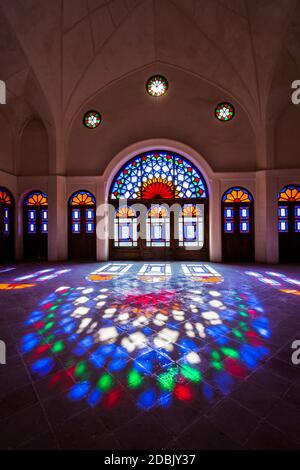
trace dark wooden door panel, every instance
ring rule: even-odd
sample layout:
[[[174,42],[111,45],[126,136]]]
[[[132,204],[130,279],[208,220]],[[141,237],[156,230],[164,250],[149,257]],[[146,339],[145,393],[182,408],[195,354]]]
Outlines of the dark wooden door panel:
[[[68,251],[69,259],[76,260],[96,260],[96,228],[94,223],[94,229],[93,233],[86,233],[86,208],[89,207],[95,209],[93,206],[82,205],[75,208],[80,210],[80,233],[72,233],[72,206],[69,206],[68,211]]]
[[[254,228],[254,213],[253,204],[247,204],[234,203],[232,204],[222,204],[222,260],[225,262],[253,262],[255,259]],[[250,229],[249,233],[240,233],[240,207],[245,206],[249,207],[249,215]],[[233,233],[225,233],[224,226],[224,210],[226,206],[233,207],[234,213],[233,221],[234,227]]]
[[[0,204],[0,262],[10,261],[14,259],[14,208],[12,205],[8,206]],[[9,215],[8,222],[8,233],[6,233],[5,226],[6,222],[5,221],[5,209],[7,206],[9,210],[8,215]]]

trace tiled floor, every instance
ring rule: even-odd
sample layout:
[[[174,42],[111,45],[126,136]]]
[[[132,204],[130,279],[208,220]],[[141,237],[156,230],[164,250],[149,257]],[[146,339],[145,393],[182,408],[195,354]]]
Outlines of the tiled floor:
[[[300,365],[293,365],[291,360],[293,339],[300,339],[300,267],[229,266],[208,264],[203,267],[196,263],[160,263],[147,263],[125,263],[19,265],[0,267],[0,339],[6,343],[7,364],[0,367],[0,448],[7,449],[168,449],[277,449],[300,448]]]

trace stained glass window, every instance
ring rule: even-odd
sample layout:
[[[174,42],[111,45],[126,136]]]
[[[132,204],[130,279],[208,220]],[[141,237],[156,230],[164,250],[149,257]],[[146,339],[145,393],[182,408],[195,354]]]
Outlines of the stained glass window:
[[[252,196],[245,188],[239,187],[234,187],[230,189],[224,194],[223,198],[223,202],[226,203],[249,203],[253,201],[253,197]]]
[[[72,196],[70,199],[70,205],[74,206],[81,205],[93,205],[95,204],[95,200],[94,196],[90,193],[86,191],[79,191],[72,195]]]
[[[10,194],[5,189],[0,187],[0,203],[7,204],[11,204],[12,202],[12,200]]]
[[[152,205],[151,209],[148,212],[148,216],[146,222],[146,245],[149,247],[170,247],[170,220],[169,211],[166,207],[158,205]]]
[[[148,94],[154,97],[158,97],[162,96],[167,92],[168,88],[168,82],[166,78],[160,75],[157,75],[150,77],[146,84],[146,89],[148,93]]]
[[[278,201],[281,202],[288,202],[300,201],[300,187],[298,186],[292,185],[288,185],[281,190],[278,195]]]
[[[215,117],[219,120],[224,122],[227,121],[231,120],[234,116],[235,112],[235,110],[232,104],[225,102],[217,105],[217,107],[215,109]]]
[[[98,127],[100,124],[102,120],[100,113],[94,110],[89,110],[91,111],[86,112],[83,118],[83,120],[84,126],[90,129],[94,129]]]
[[[204,205],[199,205],[187,204],[183,206],[181,214],[179,218],[179,246],[190,247],[203,247],[204,241]]]
[[[300,205],[296,205],[300,200],[300,187],[296,185],[287,185],[280,190],[278,194],[278,233],[285,233],[292,232],[299,233],[300,231]]]
[[[207,193],[206,186],[203,178],[199,171],[189,161],[182,157],[171,152],[158,151],[143,154],[134,158],[123,167],[114,180],[111,190],[111,199],[154,199],[207,198]]]
[[[138,237],[137,232],[137,220],[135,211],[129,207],[125,206],[118,209],[115,214],[114,225],[114,242],[115,246],[120,247],[130,247],[137,246],[137,241]]]
[[[227,190],[222,199],[223,203],[225,203],[223,210],[223,229],[225,234],[250,234],[251,225],[250,224],[250,207],[249,203],[253,203],[253,198],[249,191],[244,188],[240,187],[234,187]]]
[[[45,193],[38,191],[34,192],[33,192],[28,195],[25,201],[25,205],[28,206],[43,206],[48,205],[47,197]]]
[[[95,198],[89,191],[80,190],[75,193],[70,197],[69,202],[72,208],[71,210],[72,226],[72,233],[75,234],[85,233],[88,234],[93,234],[95,231]]]

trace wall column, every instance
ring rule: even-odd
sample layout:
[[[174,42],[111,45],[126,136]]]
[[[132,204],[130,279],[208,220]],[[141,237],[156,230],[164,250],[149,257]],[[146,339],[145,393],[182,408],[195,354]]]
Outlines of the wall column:
[[[66,201],[66,184],[65,177],[61,176],[49,176],[48,185],[48,257],[49,261],[58,261],[67,259],[67,209],[65,199]]]
[[[277,198],[276,183],[270,171],[264,170],[256,173],[256,187],[255,210],[255,262],[278,263],[278,239],[277,216]]]
[[[220,184],[218,179],[214,178],[210,181],[211,191],[209,202],[209,223],[210,231],[209,229],[210,249],[210,261],[215,262],[221,262],[222,258],[221,220],[220,211],[221,203]]]
[[[104,206],[106,202],[105,191],[105,182],[102,176],[97,186],[96,203],[97,204],[96,209],[96,253],[97,261],[103,261],[108,259],[109,255],[108,222],[108,208]]]

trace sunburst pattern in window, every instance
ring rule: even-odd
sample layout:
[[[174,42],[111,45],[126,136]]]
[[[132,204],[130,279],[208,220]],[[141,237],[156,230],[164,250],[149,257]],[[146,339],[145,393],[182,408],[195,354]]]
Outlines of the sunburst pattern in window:
[[[73,206],[82,205],[93,205],[95,204],[95,200],[94,196],[90,193],[86,191],[79,191],[74,194],[73,195],[70,200],[70,204]]]
[[[295,185],[288,185],[281,190],[278,195],[278,200],[281,202],[285,202],[289,201],[292,202],[296,201],[300,201],[300,187]]]
[[[28,206],[43,206],[48,205],[47,197],[45,193],[39,191],[35,191],[35,192],[30,193],[27,197],[25,201],[25,205]]]
[[[253,201],[253,199],[251,195],[245,188],[239,187],[233,187],[228,190],[223,197],[223,202],[226,203],[249,203]]]
[[[11,204],[12,202],[12,201],[11,197],[9,193],[6,189],[2,188],[0,188],[0,203],[7,204]]]

